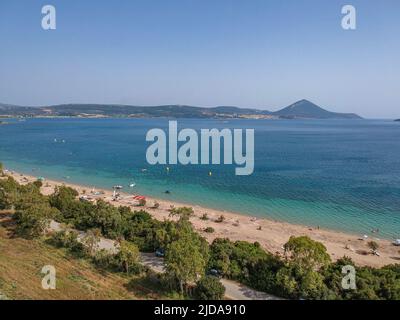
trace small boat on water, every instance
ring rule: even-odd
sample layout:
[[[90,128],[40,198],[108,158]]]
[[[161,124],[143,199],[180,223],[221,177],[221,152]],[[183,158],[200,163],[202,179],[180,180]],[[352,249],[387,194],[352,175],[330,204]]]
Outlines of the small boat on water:
[[[128,186],[131,188],[135,187],[136,185],[136,183],[132,183]]]

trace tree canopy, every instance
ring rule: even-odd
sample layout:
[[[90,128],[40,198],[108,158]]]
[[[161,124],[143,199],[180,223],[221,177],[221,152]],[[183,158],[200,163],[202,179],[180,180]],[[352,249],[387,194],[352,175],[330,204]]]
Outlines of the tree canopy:
[[[219,300],[223,299],[225,292],[225,287],[223,286],[218,278],[211,276],[204,276],[197,282],[195,290],[195,297],[200,300]]]
[[[140,255],[138,247],[134,244],[127,241],[122,241],[120,245],[119,252],[116,254],[115,259],[120,268],[125,272],[128,273],[135,267],[137,267],[139,260]]]
[[[322,267],[330,262],[330,257],[326,250],[326,247],[321,243],[313,240],[306,236],[295,237],[291,236],[289,240],[284,246],[286,258],[301,268],[308,269],[314,269]]]

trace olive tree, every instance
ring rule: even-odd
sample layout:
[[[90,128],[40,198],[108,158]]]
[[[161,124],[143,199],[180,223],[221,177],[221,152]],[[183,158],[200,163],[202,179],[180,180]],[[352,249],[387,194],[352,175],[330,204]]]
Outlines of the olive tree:
[[[219,300],[223,299],[225,292],[225,287],[223,286],[218,278],[211,276],[206,276],[204,277],[203,277],[197,282],[195,290],[195,298],[201,300]]]
[[[138,246],[130,242],[126,241],[122,241],[120,245],[119,251],[116,255],[115,257],[115,261],[119,268],[121,269],[128,274],[131,270],[133,268],[138,266],[139,259],[140,255],[139,251]]]
[[[14,217],[17,223],[16,232],[18,234],[25,237],[30,238],[38,237],[43,234],[50,224],[51,219],[55,217],[58,213],[58,210],[49,206],[45,204],[35,204],[23,210],[19,210],[16,212]]]
[[[321,243],[313,240],[307,236],[303,236],[297,237],[292,236],[289,240],[284,246],[285,254],[286,258],[291,262],[303,269],[309,269],[314,270],[326,265],[330,262],[330,257],[327,251],[325,246]]]
[[[178,283],[180,291],[182,294],[186,291],[188,284],[195,283],[198,278],[204,275],[205,269],[208,259],[208,245],[197,235],[189,233],[172,242],[167,249],[165,261],[167,275]]]

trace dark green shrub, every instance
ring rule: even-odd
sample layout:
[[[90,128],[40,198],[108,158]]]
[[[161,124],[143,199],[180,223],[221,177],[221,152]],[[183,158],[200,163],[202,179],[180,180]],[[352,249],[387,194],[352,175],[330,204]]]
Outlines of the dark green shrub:
[[[194,291],[194,295],[196,299],[203,300],[219,300],[223,299],[225,292],[225,287],[223,286],[218,278],[211,276],[203,276],[197,283]]]

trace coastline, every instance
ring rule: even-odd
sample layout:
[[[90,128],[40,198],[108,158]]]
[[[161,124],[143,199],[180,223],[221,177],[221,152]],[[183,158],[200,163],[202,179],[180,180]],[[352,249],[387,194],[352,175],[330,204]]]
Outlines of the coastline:
[[[150,213],[154,218],[159,220],[170,219],[168,210],[172,207],[191,206],[195,213],[191,221],[195,229],[210,242],[217,238],[228,238],[233,241],[241,240],[251,242],[259,242],[268,252],[284,255],[283,246],[291,236],[307,236],[324,244],[333,261],[347,255],[358,265],[365,266],[380,267],[390,264],[399,263],[400,259],[398,247],[392,245],[389,240],[379,239],[379,234],[375,237],[370,237],[366,240],[359,240],[363,237],[342,232],[305,226],[263,218],[257,218],[228,211],[213,209],[201,206],[155,198],[146,196],[147,202],[146,207],[136,207],[131,194],[121,193],[121,201],[112,201],[112,191],[102,188],[95,188],[103,195],[96,197],[117,206],[129,206],[134,210],[144,209]],[[42,193],[46,195],[51,194],[56,186],[65,185],[74,188],[82,195],[85,189],[87,195],[92,188],[87,186],[66,182],[46,179],[42,188]],[[23,184],[37,180],[37,177],[13,171],[6,173],[15,178],[18,182]],[[379,256],[364,253],[370,251],[367,244],[371,239],[379,244]],[[215,230],[214,234],[203,232],[206,227],[211,227]],[[221,224],[215,221],[222,215],[226,218]],[[156,209],[150,208],[157,201],[160,206]],[[209,220],[199,219],[206,213]]]

